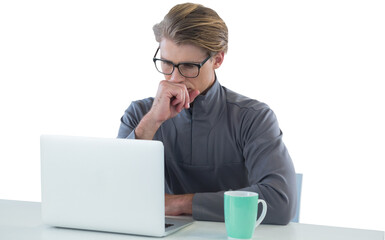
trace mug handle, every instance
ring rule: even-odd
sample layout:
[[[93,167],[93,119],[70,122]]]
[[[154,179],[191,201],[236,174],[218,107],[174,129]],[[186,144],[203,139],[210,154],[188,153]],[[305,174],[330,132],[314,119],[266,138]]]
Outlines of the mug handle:
[[[258,205],[260,203],[262,203],[263,209],[261,215],[257,221],[255,227],[256,228],[263,220],[264,219],[267,212],[267,206],[266,202],[262,199],[259,199],[258,201]]]

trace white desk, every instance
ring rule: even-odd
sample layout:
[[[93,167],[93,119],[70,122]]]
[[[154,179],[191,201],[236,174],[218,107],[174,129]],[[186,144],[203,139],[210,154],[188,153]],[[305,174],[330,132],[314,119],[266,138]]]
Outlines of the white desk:
[[[95,240],[150,239],[161,239],[163,238],[152,238],[137,236],[100,232],[56,228],[43,225],[41,221],[40,203],[6,200],[0,200],[0,240],[20,240],[24,239],[33,240],[86,240],[90,239]],[[343,240],[384,240],[384,232],[380,231],[363,230],[344,228],[321,226],[295,223],[291,223],[286,226],[264,225],[260,225],[255,232],[253,239],[268,240],[277,240],[281,239],[290,240],[332,240],[336,239]],[[228,239],[227,238],[226,231],[224,223],[196,221],[191,225],[163,239]]]

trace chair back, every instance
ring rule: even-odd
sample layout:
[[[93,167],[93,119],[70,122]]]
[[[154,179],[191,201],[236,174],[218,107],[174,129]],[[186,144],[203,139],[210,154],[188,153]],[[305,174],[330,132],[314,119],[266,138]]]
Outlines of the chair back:
[[[299,173],[296,174],[296,178],[297,196],[297,205],[295,217],[292,220],[292,222],[299,222],[299,218],[300,208],[301,198],[302,182],[303,174]]]

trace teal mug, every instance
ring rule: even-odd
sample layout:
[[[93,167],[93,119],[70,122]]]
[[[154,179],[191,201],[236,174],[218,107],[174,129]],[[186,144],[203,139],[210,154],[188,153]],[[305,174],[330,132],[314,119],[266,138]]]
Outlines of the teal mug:
[[[255,228],[261,223],[265,216],[267,211],[267,206],[265,201],[257,198],[259,197],[258,193],[253,192],[241,191],[228,191],[224,193],[224,208],[225,222],[227,233],[229,239],[251,239],[253,235]],[[261,215],[257,221],[258,207],[259,202],[260,204],[261,202],[263,207]]]

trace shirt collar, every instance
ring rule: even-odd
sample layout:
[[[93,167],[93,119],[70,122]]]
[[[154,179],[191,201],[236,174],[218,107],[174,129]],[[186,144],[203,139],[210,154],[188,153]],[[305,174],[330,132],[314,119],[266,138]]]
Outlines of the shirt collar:
[[[215,80],[211,88],[207,91],[205,95],[198,95],[195,99],[193,105],[191,109],[191,117],[193,121],[204,121],[210,125],[214,125],[217,120],[220,116],[221,111],[222,112],[226,102],[225,95],[223,90],[216,76],[215,75]]]
[[[201,102],[206,102],[206,103],[210,102],[217,97],[219,89],[220,89],[220,85],[218,81],[216,76],[215,75],[215,79],[213,84],[204,95],[201,95],[201,94],[196,97],[194,101],[194,105],[197,104],[199,104]]]

